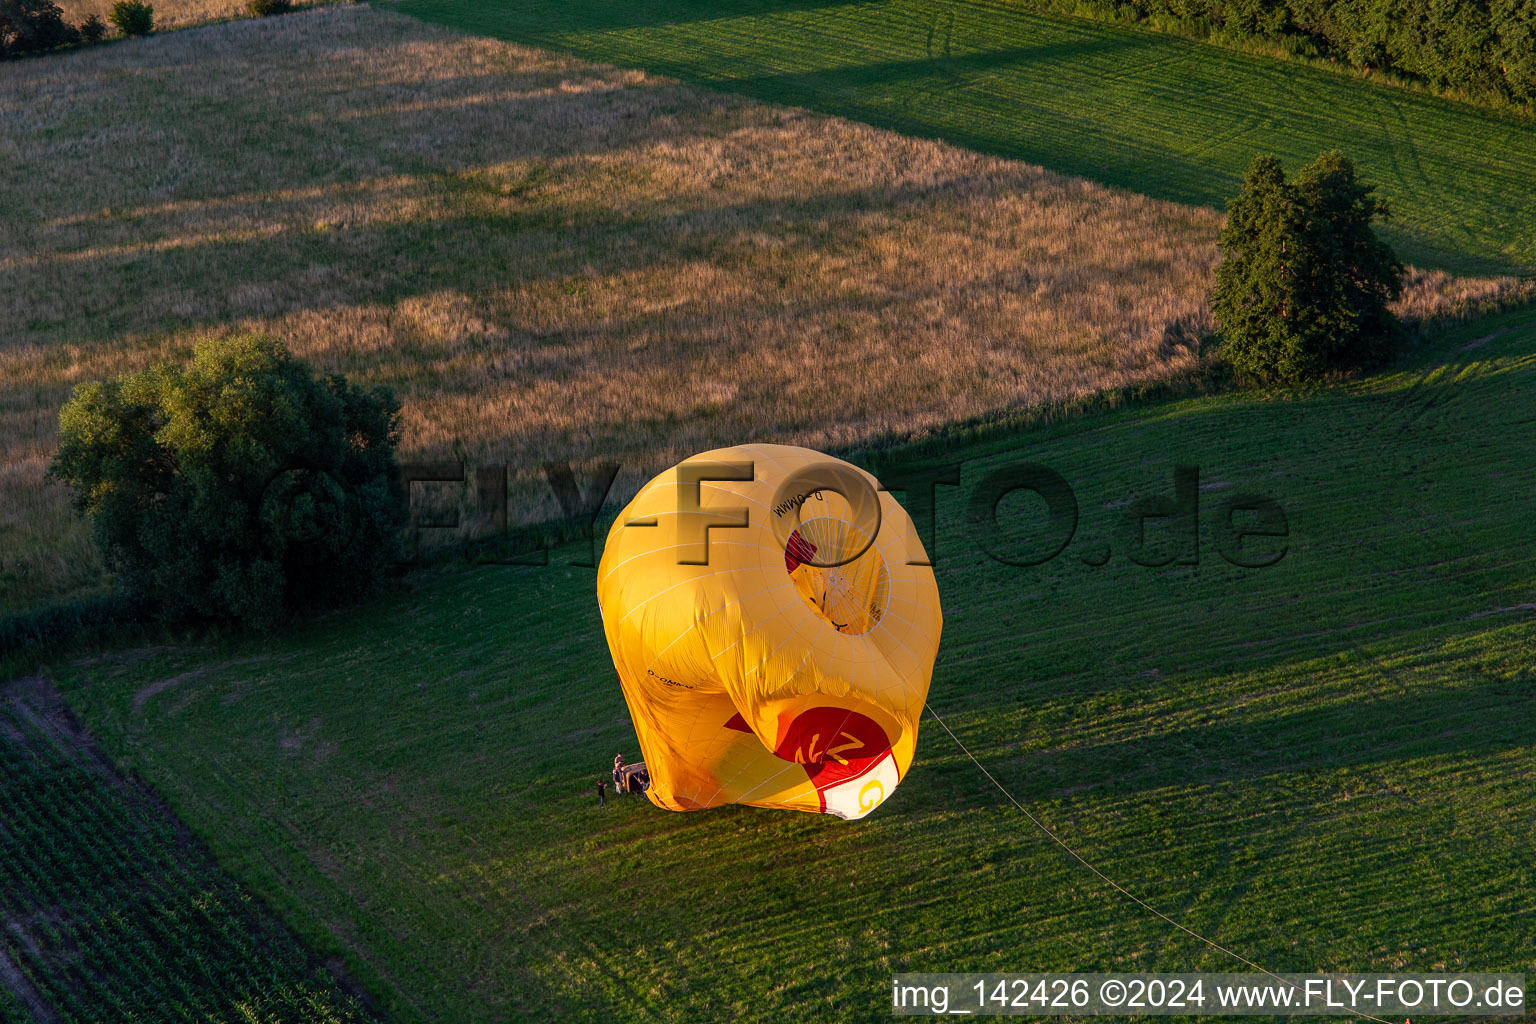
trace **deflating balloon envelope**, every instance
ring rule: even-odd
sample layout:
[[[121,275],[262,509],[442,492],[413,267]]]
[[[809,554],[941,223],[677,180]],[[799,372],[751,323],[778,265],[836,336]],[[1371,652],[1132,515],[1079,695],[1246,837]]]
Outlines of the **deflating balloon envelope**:
[[[863,817],[888,797],[910,767],[943,622],[934,576],[909,516],[873,477],[850,464],[808,449],[775,445],[750,445],[702,453],[655,477],[621,512],[609,533],[598,573],[598,596],[608,641],[650,777],[652,802],[671,810],[694,810],[734,803]]]

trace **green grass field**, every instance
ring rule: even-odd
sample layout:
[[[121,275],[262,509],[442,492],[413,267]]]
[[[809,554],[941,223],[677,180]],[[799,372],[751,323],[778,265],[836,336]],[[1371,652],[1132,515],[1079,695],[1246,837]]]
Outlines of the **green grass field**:
[[[964,461],[963,488],[941,489],[936,557],[947,622],[930,702],[981,761],[1086,857],[1167,913],[1273,970],[1535,970],[1536,562],[1529,535],[1536,442],[1536,316],[1528,311],[1468,325],[1392,374],[1315,391],[1223,396],[1126,408],[1049,427],[960,438],[938,461]],[[617,750],[635,756],[634,739],[598,622],[593,571],[561,562],[546,567],[437,570],[381,604],[317,621],[277,640],[194,641],[50,667],[69,700],[115,756],[158,788],[240,881],[275,906],[315,949],[337,952],[397,1021],[610,1020],[880,1021],[892,970],[1236,969],[1232,963],[1128,903],[1033,830],[930,721],[908,780],[864,823],[741,808],[682,815],[628,799],[599,810],[591,789]],[[1045,463],[1072,483],[1082,512],[1077,535],[1061,557],[1035,568],[1007,568],[980,555],[963,528],[963,492],[984,471],[1011,459]],[[1200,466],[1203,546],[1199,565],[1149,569],[1129,562],[1116,525],[1131,497],[1170,491],[1173,465]],[[1288,553],[1268,569],[1237,569],[1217,556],[1213,531],[1223,497],[1248,490],[1271,494],[1289,517]],[[1036,513],[1016,495],[1001,506],[1022,541]]]
[[[1536,164],[1536,122],[1518,115],[1497,113],[1308,66],[1239,53],[1145,29],[1032,13],[1018,0],[693,0],[484,1],[480,0],[401,0],[399,10],[473,31],[836,114],[1031,162],[1160,198],[1219,207],[1231,196],[1254,154],[1273,151],[1291,168],[1335,146],[1353,156],[1396,213],[1387,236],[1407,261],[1464,272],[1532,273],[1536,268],[1536,193],[1530,188],[1530,168]]]
[[[33,678],[0,687],[0,1021],[4,1024],[85,1024],[139,1021],[225,1021],[246,1024],[354,1024],[372,1019],[247,892],[232,883],[200,844],[146,790],[122,780],[58,705],[57,695]]]

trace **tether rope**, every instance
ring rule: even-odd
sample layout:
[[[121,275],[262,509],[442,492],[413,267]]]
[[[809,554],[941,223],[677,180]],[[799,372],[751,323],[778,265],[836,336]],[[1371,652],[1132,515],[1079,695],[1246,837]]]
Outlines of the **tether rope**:
[[[1071,856],[1118,892],[1161,920],[1216,950],[1255,970],[1295,989],[1301,990],[1296,983],[1246,958],[1183,924],[1154,907],[1125,888],[1066,843],[1016,799],[969,750],[931,706],[925,703],[926,710],[961,750],[1002,794],[1041,831]],[[1349,1011],[1359,1017],[1383,1024],[1396,1024],[1394,1022],[1359,1011],[1351,1005]]]

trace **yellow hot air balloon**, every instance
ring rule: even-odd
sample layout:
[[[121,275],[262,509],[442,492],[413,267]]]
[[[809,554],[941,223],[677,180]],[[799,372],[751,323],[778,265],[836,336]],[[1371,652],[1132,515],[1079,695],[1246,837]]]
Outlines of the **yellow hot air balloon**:
[[[650,481],[621,512],[609,532],[596,583],[604,628],[650,778],[651,801],[669,810],[694,810],[734,803],[863,817],[889,796],[910,767],[943,624],[936,582],[910,517],[868,472],[810,449],[761,443],[695,455]]]

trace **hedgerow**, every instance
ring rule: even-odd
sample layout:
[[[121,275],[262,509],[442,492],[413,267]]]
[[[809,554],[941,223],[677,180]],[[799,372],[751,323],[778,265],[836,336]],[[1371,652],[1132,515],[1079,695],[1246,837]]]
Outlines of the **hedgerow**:
[[[1036,0],[1049,8],[1091,11],[1158,22],[1172,22],[1194,35],[1241,40],[1261,40],[1298,55],[1342,60],[1362,70],[1385,72],[1421,81],[1435,87],[1478,95],[1499,103],[1526,106],[1536,103],[1536,2],[1526,0],[1161,0]]]

